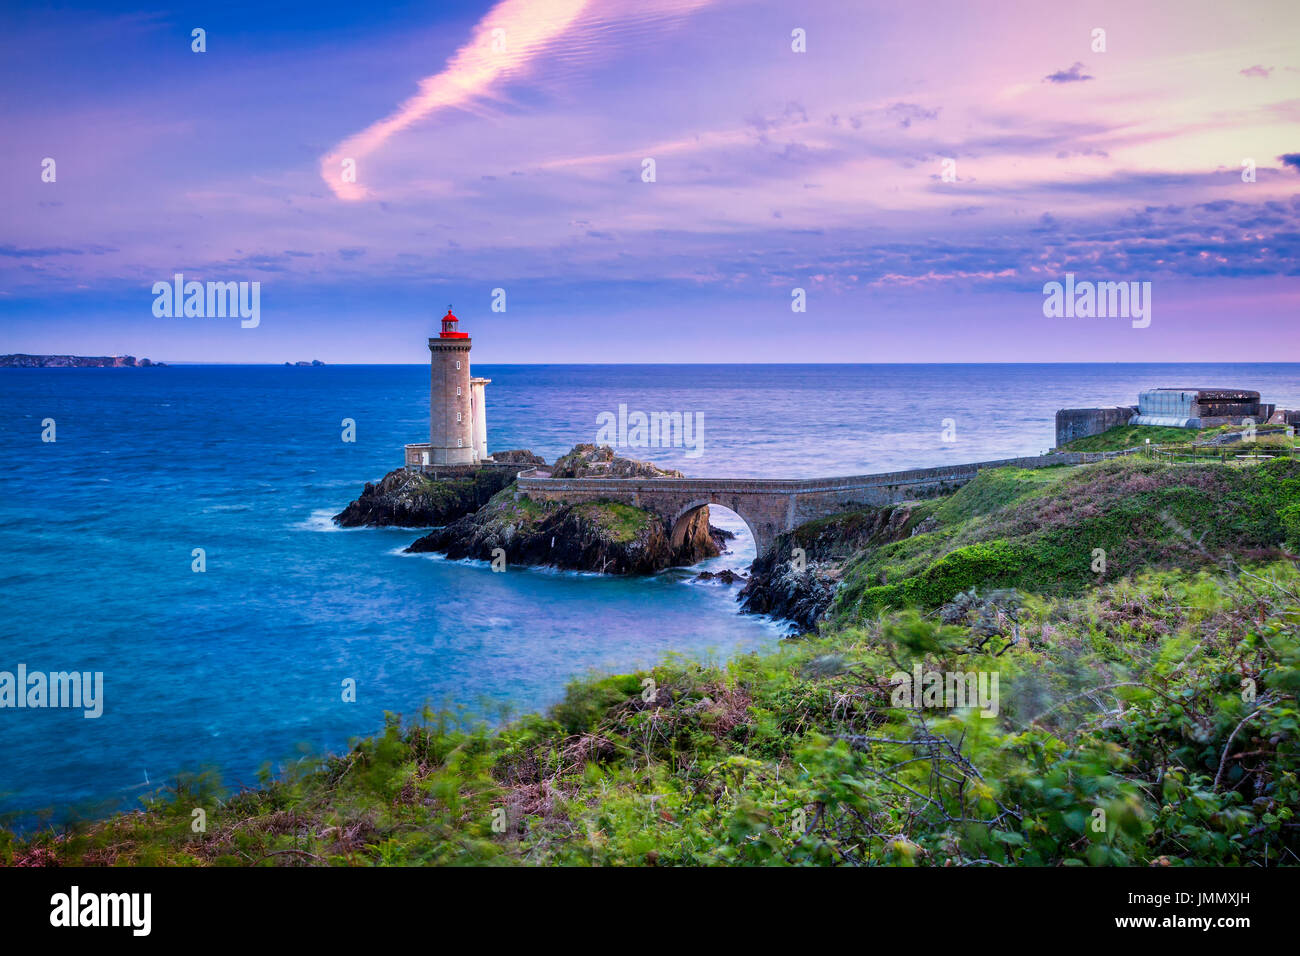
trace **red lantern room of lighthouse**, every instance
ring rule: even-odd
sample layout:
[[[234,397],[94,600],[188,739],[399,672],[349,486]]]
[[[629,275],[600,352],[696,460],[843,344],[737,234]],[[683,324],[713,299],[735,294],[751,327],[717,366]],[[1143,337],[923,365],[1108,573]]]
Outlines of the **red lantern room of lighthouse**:
[[[441,320],[441,329],[440,338],[464,339],[469,337],[468,333],[457,331],[458,319],[452,312],[450,305],[447,313]]]

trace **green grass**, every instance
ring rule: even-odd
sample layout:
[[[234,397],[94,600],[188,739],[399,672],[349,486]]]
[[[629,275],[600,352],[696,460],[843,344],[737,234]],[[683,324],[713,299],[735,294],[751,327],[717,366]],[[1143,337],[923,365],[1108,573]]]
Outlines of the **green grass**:
[[[593,502],[574,506],[574,512],[587,518],[597,524],[607,532],[614,541],[621,543],[631,542],[645,529],[651,520],[650,514],[642,509],[616,502]]]
[[[535,500],[525,495],[516,498],[517,486],[513,483],[493,496],[489,501],[487,507],[513,516],[520,519],[532,521],[539,519],[555,508],[553,504]]]
[[[1053,486],[1074,473],[1068,465],[1034,469],[1004,468],[984,471],[956,493],[932,503],[926,511],[947,526],[992,513],[1020,499]]]
[[[1125,425],[1115,427],[1096,435],[1088,436],[1060,446],[1059,451],[1082,452],[1115,451],[1144,446],[1149,438],[1151,445],[1178,446],[1201,442],[1229,433],[1242,433],[1243,427],[1239,425],[1227,425],[1204,429],[1188,429],[1160,426]],[[1296,438],[1286,436],[1284,427],[1258,424],[1255,441],[1243,443],[1247,449],[1252,444],[1279,447],[1296,447]],[[1243,445],[1228,446],[1228,454],[1243,453]],[[1207,449],[1206,454],[1217,455],[1217,449]]]
[[[1151,444],[1184,444],[1199,440],[1205,436],[1202,430],[1160,426],[1124,425],[1114,427],[1096,435],[1087,436],[1059,446],[1058,451],[1083,452],[1094,452],[1122,450],[1144,445],[1149,438]]]

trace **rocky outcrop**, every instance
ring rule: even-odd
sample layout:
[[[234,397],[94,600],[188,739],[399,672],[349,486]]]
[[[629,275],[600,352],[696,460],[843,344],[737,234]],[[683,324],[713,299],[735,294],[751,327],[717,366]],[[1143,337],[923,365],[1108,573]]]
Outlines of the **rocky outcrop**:
[[[535,454],[528,450],[517,449],[515,450],[499,451],[491,453],[491,460],[497,463],[508,463],[544,467],[546,463],[543,457]]]
[[[818,621],[832,602],[838,578],[833,569],[812,562],[802,571],[795,570],[788,562],[782,562],[765,574],[754,573],[739,595],[744,613],[766,614],[790,621],[798,626],[801,631],[814,631]]]
[[[661,518],[641,508],[617,502],[598,501],[575,504],[536,501],[518,493],[513,478],[529,466],[546,467],[545,459],[525,449],[494,452],[491,467],[451,466],[437,469],[436,476],[399,468],[377,484],[367,483],[359,497],[333,519],[342,527],[420,527],[436,529],[412,543],[407,552],[440,552],[455,560],[470,558],[491,561],[503,551],[508,565],[543,565],[616,574],[651,574],[672,566],[690,565],[722,553],[732,533],[709,526],[707,507],[690,515],[679,545],[672,544],[672,531]],[[680,473],[657,468],[653,464],[616,456],[608,446],[578,445],[555,465],[566,477],[681,477]]]
[[[907,537],[911,510],[907,505],[856,511],[811,522],[778,536],[772,548],[755,560],[749,580],[738,596],[744,612],[770,615],[789,620],[805,631],[815,630],[818,622],[832,602],[844,563],[859,551]],[[803,549],[801,561],[796,559],[795,548]]]
[[[513,481],[516,471],[506,468],[484,468],[476,470],[465,469],[465,474],[435,479],[421,473],[400,469],[390,472],[378,484],[366,483],[361,495],[332,519],[341,527],[416,527],[423,528],[446,525],[478,510],[496,494]]]
[[[730,569],[724,569],[717,572],[705,571],[699,572],[696,576],[696,580],[715,580],[721,583],[730,585],[739,582],[747,581],[747,577]]]
[[[718,553],[723,554],[730,553],[729,542],[735,539],[735,534],[729,531],[710,525],[709,530],[709,534],[718,550]]]
[[[673,548],[670,529],[664,527],[659,518],[639,508],[612,502],[587,502],[575,505],[533,501],[509,488],[496,495],[485,507],[417,540],[407,550],[412,553],[441,552],[452,560],[470,558],[490,561],[502,552],[508,565],[547,565],[569,570],[585,570],[616,574],[650,574],[668,567],[693,564],[719,553],[710,535],[707,516],[703,509],[691,518],[680,546]]]
[[[534,500],[511,487],[495,495],[483,508],[421,538],[409,548],[410,552],[442,552],[452,559],[491,560],[503,552],[508,564],[553,566],[557,568],[619,574],[649,574],[674,566],[690,565],[719,554],[729,533],[709,526],[707,507],[690,515],[679,545],[672,545],[672,529],[653,513],[624,503],[597,501],[574,504]],[[550,470],[553,477],[655,478],[683,476],[678,472],[657,468],[654,464],[616,456],[610,447],[581,444],[559,459]]]
[[[571,451],[557,460],[551,469],[551,478],[658,478],[662,477],[681,478],[685,476],[679,471],[659,468],[652,463],[617,456],[610,446],[598,446],[591,444],[579,444]]]

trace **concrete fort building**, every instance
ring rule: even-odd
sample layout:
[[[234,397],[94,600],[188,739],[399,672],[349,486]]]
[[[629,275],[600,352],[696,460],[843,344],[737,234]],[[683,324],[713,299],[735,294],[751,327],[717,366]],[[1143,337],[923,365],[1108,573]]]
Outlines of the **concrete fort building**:
[[[470,336],[458,329],[459,320],[449,308],[447,314],[442,318],[440,335],[428,339],[430,354],[430,422],[428,443],[406,445],[405,465],[409,468],[436,469],[449,466],[471,466],[491,461],[488,455],[486,425],[485,388],[492,380],[471,375],[470,354],[472,343]]]
[[[1115,406],[1092,408],[1061,409],[1056,414],[1056,440],[1058,446],[1077,439],[1097,434],[1120,425],[1162,426],[1195,429],[1232,425],[1275,423],[1294,424],[1298,419],[1297,412],[1278,408],[1275,404],[1262,402],[1259,391],[1233,388],[1181,388],[1160,387],[1140,390],[1137,406]]]

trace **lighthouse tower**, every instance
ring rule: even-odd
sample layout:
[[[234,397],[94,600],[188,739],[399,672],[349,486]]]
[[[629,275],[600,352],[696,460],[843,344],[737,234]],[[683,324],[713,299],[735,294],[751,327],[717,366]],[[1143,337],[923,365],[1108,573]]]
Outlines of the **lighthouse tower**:
[[[489,380],[477,379],[471,381],[470,366],[471,339],[467,333],[458,330],[458,320],[449,307],[448,312],[442,319],[440,336],[428,340],[431,357],[430,432],[427,463],[435,465],[474,464],[486,457],[486,424],[483,406],[484,387]],[[477,436],[476,422],[483,431]]]

